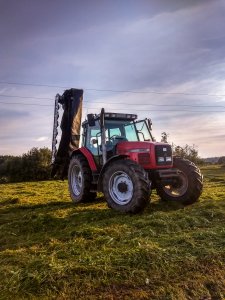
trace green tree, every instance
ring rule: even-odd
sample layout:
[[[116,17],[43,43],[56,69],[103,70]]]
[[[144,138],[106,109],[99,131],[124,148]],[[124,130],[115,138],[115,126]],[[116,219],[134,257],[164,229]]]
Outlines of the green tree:
[[[193,162],[199,164],[203,163],[203,160],[199,157],[198,152],[195,145],[189,146],[191,145],[186,144],[184,147],[173,145],[173,155],[188,159]]]
[[[51,151],[47,148],[43,148],[39,149],[37,148],[33,148],[27,153],[20,156],[0,156],[0,182],[14,182],[25,181],[42,180],[46,180],[50,178],[51,164]]]

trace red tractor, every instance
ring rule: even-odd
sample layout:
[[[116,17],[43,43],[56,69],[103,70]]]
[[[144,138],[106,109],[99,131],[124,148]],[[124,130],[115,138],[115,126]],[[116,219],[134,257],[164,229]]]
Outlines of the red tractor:
[[[61,174],[66,175],[67,170],[70,195],[74,203],[89,201],[95,198],[97,192],[103,192],[109,207],[121,212],[130,213],[137,213],[145,208],[150,199],[151,190],[155,188],[162,200],[179,202],[185,205],[191,204],[197,201],[201,194],[203,186],[203,177],[195,164],[188,160],[173,156],[171,146],[167,143],[155,142],[151,132],[151,119],[138,120],[135,114],[105,112],[103,107],[100,114],[88,114],[87,119],[82,124],[83,129],[81,147],[78,146],[83,90],[70,89],[61,96],[57,95],[56,99],[55,118],[53,136],[53,176],[61,168]],[[64,108],[64,115],[61,123],[62,135],[58,151],[56,151],[57,119],[57,108],[60,103]],[[77,130],[74,135],[75,126]]]

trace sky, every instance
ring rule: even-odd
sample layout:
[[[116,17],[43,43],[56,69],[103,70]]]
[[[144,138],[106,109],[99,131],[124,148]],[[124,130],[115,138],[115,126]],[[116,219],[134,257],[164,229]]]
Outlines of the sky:
[[[35,147],[51,147],[53,121],[54,99],[57,93],[62,94],[66,88],[84,88],[84,98],[83,119],[87,113],[99,113],[102,106],[108,111],[137,113],[140,118],[151,118],[153,123],[153,136],[160,142],[162,132],[168,132],[169,142],[179,146],[195,145],[201,157],[225,156],[225,0],[125,0],[121,1],[115,0],[53,0],[19,0],[0,0],[0,155],[20,155]]]

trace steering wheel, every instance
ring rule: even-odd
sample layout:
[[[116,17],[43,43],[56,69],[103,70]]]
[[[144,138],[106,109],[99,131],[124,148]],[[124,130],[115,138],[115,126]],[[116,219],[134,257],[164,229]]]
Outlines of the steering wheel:
[[[110,137],[109,140],[110,141],[115,145],[116,144],[119,142],[126,141],[128,141],[126,137],[124,136],[116,135],[114,135]]]
[[[117,138],[118,138],[122,137],[118,135],[113,135],[108,139],[111,140],[112,140],[112,142]]]

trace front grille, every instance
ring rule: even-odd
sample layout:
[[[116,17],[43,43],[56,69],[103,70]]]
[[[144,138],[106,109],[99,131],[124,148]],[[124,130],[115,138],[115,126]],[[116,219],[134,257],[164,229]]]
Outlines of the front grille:
[[[139,153],[138,156],[138,160],[139,164],[144,166],[145,165],[150,163],[150,157],[149,153]]]
[[[171,165],[172,163],[172,149],[170,145],[156,145],[155,148],[155,154],[156,164],[159,165]]]

